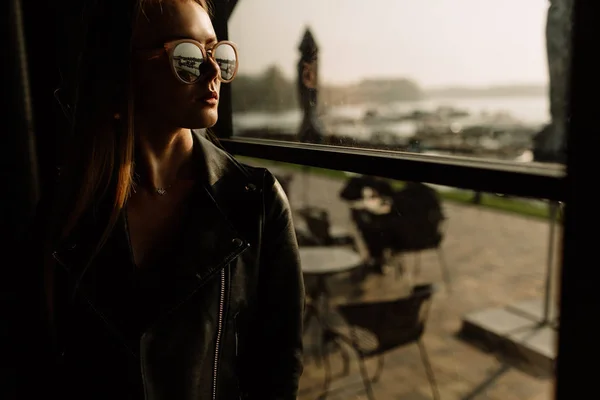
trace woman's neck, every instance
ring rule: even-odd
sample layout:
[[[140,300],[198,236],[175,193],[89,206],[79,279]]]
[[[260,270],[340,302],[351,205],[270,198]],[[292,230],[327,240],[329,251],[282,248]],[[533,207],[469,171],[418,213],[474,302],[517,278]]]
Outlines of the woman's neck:
[[[148,128],[141,125],[138,130],[136,123],[136,172],[140,177],[140,184],[144,187],[149,187],[153,189],[170,187],[179,179],[190,179],[192,170],[191,164],[193,145],[193,139],[191,130],[182,128],[170,129],[156,127]]]

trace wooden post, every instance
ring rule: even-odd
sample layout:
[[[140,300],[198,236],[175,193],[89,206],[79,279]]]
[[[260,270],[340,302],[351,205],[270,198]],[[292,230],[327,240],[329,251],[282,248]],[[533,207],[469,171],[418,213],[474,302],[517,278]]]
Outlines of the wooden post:
[[[301,142],[316,143],[322,143],[323,138],[321,126],[318,116],[318,47],[310,30],[307,28],[299,46],[300,56],[297,67],[298,75],[297,81],[298,87],[299,102],[303,112],[303,117],[298,134],[298,138]],[[309,207],[309,167],[304,166],[303,169],[303,207]]]
[[[307,28],[299,46],[300,56],[298,64],[298,87],[299,101],[304,114],[303,119],[298,134],[298,139],[303,142],[316,143],[321,143],[323,139],[322,127],[318,115],[318,47],[310,30]]]

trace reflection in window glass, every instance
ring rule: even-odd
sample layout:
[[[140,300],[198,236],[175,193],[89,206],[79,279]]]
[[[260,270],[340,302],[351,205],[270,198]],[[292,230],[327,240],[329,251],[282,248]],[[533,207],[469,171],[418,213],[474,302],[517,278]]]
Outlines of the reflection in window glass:
[[[501,2],[486,0],[377,0],[360,2],[308,0],[304,1],[244,0],[239,2],[229,24],[230,38],[238,43],[242,61],[238,77],[233,84],[234,135],[391,149],[436,154],[453,154],[527,162],[532,161],[563,162],[566,86],[568,73],[572,0],[506,0]]]
[[[379,380],[370,384],[374,397],[381,399],[432,399],[432,384],[443,399],[505,399],[538,400],[551,398],[556,335],[558,327],[557,308],[558,253],[561,231],[560,217],[560,207],[541,200],[524,199],[414,183],[393,181],[295,165],[240,158],[244,162],[268,167],[279,179],[290,200],[299,243],[308,296],[305,338],[305,371],[301,383],[300,399],[315,399],[322,393],[327,372],[331,371],[329,388],[332,399],[367,398],[355,347],[367,354],[364,364],[371,379],[378,371],[378,355],[385,356]]]

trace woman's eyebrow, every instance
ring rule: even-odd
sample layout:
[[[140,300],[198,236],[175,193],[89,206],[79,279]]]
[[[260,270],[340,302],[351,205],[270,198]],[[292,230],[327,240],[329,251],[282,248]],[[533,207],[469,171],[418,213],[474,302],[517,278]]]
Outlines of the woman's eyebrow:
[[[175,35],[170,35],[165,42],[180,40],[189,39],[197,41],[206,45],[215,44],[217,43],[217,39],[216,36],[212,35],[207,37],[201,38],[190,35],[177,34]]]

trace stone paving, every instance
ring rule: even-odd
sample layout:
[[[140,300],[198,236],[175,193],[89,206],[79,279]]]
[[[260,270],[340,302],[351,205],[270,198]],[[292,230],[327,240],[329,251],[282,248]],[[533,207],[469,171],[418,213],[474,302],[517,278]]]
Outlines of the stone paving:
[[[534,376],[503,362],[500,357],[482,350],[458,338],[462,316],[469,312],[542,297],[548,248],[549,226],[547,222],[467,205],[445,202],[444,207],[448,222],[443,248],[452,278],[452,292],[445,290],[442,282],[440,269],[435,251],[424,252],[421,256],[421,271],[415,282],[433,282],[440,285],[440,290],[435,294],[424,339],[436,375],[442,400],[490,399],[495,400],[548,400],[552,398],[553,378]],[[431,393],[417,347],[412,345],[390,352],[380,381],[374,385],[375,396],[379,399],[410,400],[432,399]],[[301,207],[306,203],[328,209],[332,223],[344,229],[350,226],[348,206],[337,198],[343,182],[338,180],[314,175],[303,176],[295,173],[290,185],[289,196],[293,208]],[[404,289],[402,281],[385,276],[370,276],[362,285],[362,299],[373,299],[398,295]],[[355,361],[350,376],[333,379],[329,399],[365,399]],[[324,370],[308,358],[301,384],[300,400],[316,399],[320,393]],[[334,300],[342,302],[352,297],[357,289],[344,276],[331,283]],[[340,356],[332,355],[333,368],[340,372]],[[406,259],[407,266],[414,261],[409,254]],[[272,167],[272,172],[289,173]],[[373,372],[375,364],[368,364]]]

